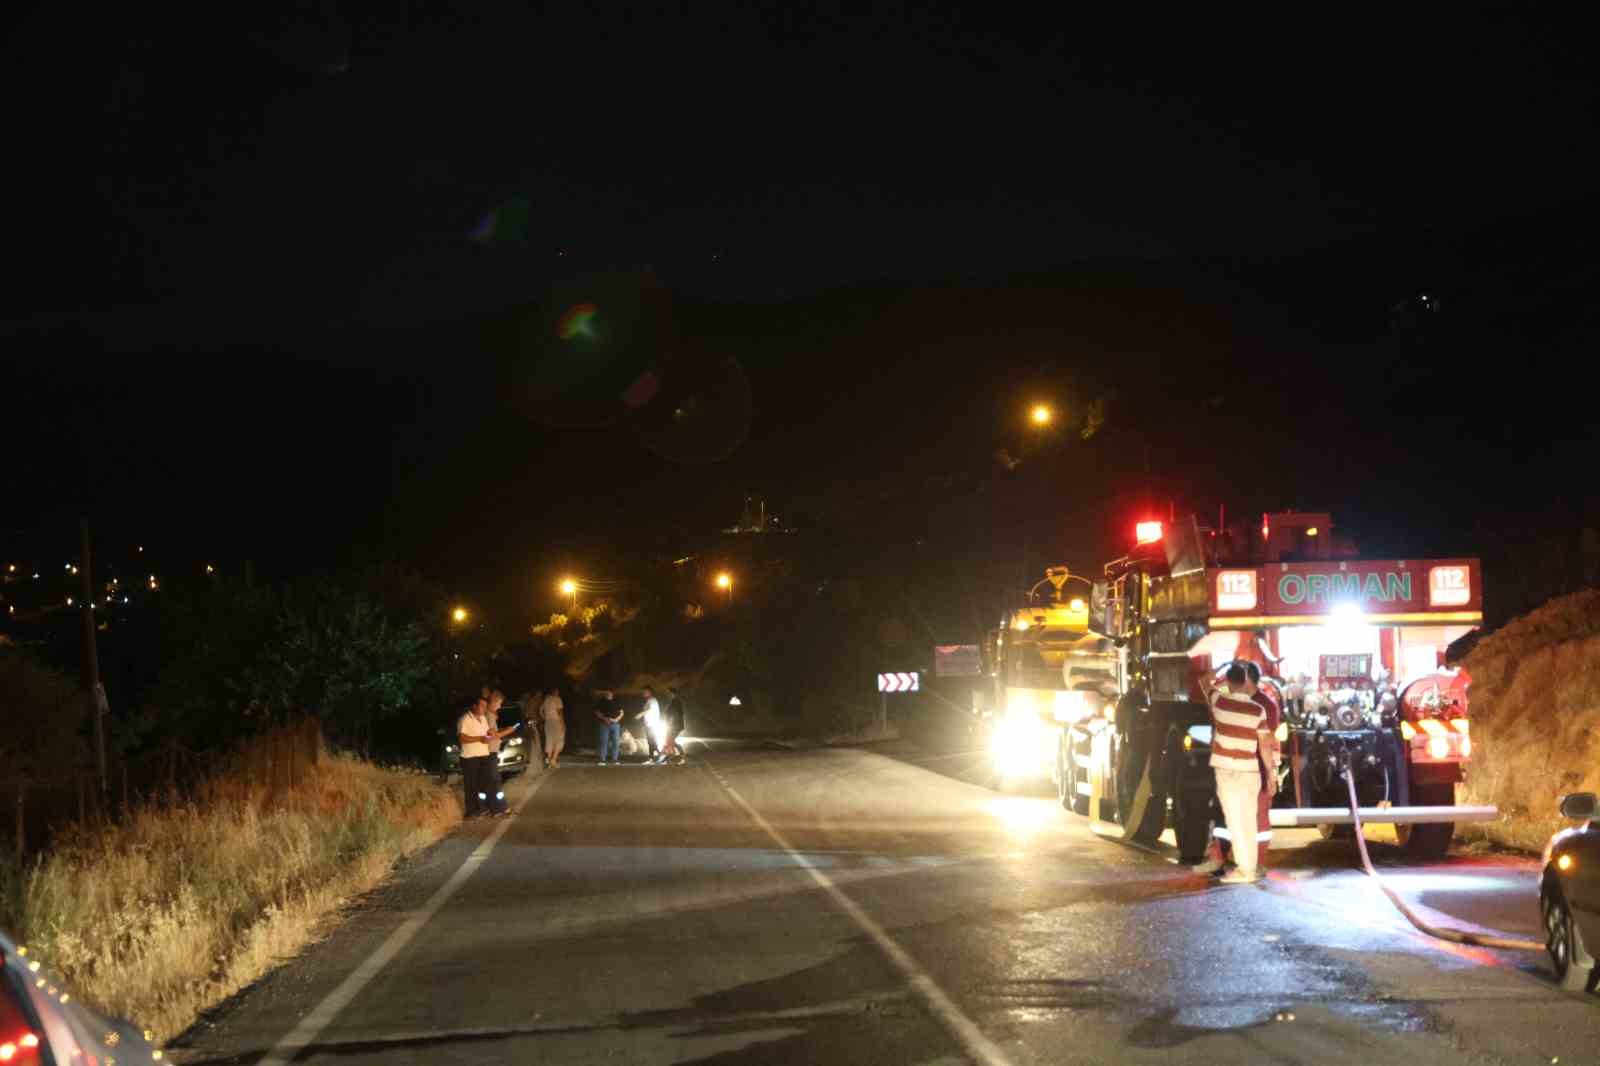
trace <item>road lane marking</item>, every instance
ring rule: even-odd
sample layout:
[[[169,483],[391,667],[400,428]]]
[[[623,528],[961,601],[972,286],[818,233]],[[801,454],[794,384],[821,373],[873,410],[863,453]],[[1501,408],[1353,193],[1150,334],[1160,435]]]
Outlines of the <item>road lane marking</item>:
[[[369,956],[313,1009],[258,1062],[257,1066],[287,1066],[329,1026],[343,1010],[421,930],[432,917],[485,861],[514,819],[502,819],[490,834],[474,849],[455,872],[427,901],[420,910],[414,912]],[[550,775],[541,775],[513,810],[519,814]]]
[[[987,1038],[938,985],[882,927],[803,854],[794,848],[780,832],[766,819],[707,760],[702,763],[720,786],[830,898],[836,906],[848,916],[865,932],[923,1002],[925,1007],[956,1041],[972,1061],[983,1066],[1010,1066],[1009,1061],[999,1047]]]

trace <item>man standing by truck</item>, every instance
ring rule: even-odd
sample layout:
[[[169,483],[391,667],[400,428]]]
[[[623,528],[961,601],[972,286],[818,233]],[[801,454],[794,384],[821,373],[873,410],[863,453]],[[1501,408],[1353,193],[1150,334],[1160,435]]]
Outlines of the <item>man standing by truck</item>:
[[[1247,673],[1242,665],[1235,663],[1226,671],[1224,688],[1214,688],[1208,678],[1205,682],[1213,727],[1210,763],[1216,780],[1216,791],[1236,863],[1236,867],[1222,877],[1223,884],[1244,884],[1259,881],[1257,838],[1258,797],[1262,787],[1262,775],[1256,759],[1264,747],[1265,711],[1247,695]]]

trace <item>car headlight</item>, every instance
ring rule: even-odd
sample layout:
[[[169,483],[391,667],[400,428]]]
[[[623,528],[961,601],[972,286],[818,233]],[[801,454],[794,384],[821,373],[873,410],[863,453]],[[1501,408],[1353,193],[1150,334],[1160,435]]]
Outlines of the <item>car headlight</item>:
[[[444,750],[446,754],[455,753],[456,749],[454,745],[446,745]]]
[[[506,747],[509,748],[520,746],[524,743],[524,739],[520,737],[516,737],[507,741]]]

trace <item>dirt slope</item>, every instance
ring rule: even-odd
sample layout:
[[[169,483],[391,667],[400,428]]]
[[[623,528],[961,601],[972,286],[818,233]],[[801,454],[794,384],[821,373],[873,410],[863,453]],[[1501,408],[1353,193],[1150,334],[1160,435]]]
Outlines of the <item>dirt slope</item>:
[[[1556,811],[1560,796],[1573,791],[1600,791],[1600,590],[1589,590],[1552,600],[1481,639],[1463,662],[1472,679],[1470,703],[1475,755],[1467,775],[1465,802],[1497,804],[1503,815],[1499,822],[1465,830],[1468,836],[1483,835],[1498,843],[1538,851],[1551,833],[1567,824]]]

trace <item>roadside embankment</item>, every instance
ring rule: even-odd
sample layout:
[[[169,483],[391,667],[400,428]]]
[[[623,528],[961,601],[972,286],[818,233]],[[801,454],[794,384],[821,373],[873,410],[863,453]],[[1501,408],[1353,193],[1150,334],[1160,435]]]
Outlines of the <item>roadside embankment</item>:
[[[1577,791],[1600,791],[1600,590],[1590,590],[1555,599],[1482,638],[1463,662],[1472,679],[1470,703],[1474,748],[1465,786],[1465,802],[1496,804],[1502,813],[1499,821],[1463,828],[1464,835],[1538,853],[1552,832],[1568,824],[1556,811],[1561,795]]]
[[[24,870],[0,865],[0,924],[37,950],[81,998],[112,1014],[129,1018],[166,1040],[185,1029],[202,1011],[235,993],[324,932],[341,904],[379,884],[397,861],[435,841],[461,818],[460,796],[422,774],[386,769],[341,754],[326,754],[302,772],[291,789],[255,784],[248,775],[219,771],[180,801],[156,802],[134,809],[118,822],[69,829]]]

